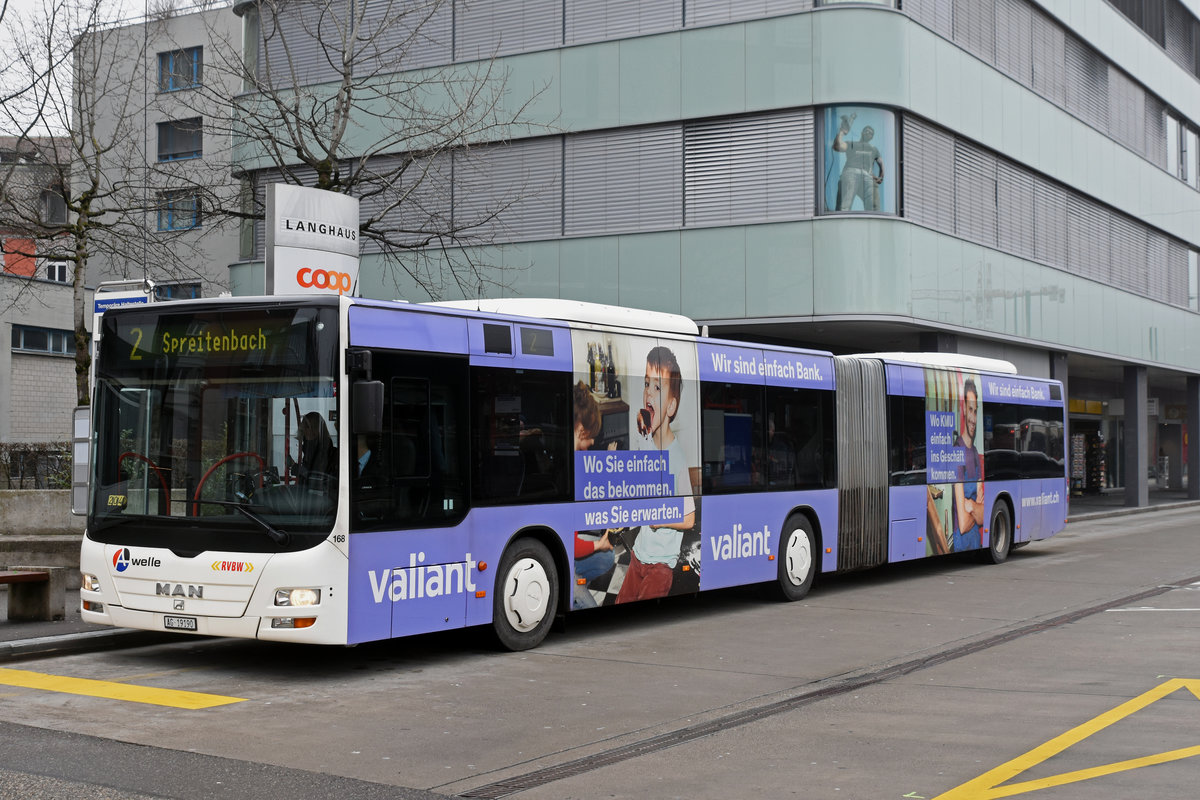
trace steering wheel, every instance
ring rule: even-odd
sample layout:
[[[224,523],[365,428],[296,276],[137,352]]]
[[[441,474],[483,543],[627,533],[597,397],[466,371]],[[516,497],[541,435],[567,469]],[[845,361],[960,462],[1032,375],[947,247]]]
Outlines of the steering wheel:
[[[163,491],[159,499],[159,514],[165,516],[169,515],[168,506],[164,506],[169,502],[169,491],[164,474],[155,462],[143,454],[132,451],[127,451],[118,456],[118,472],[120,471],[121,463],[127,458],[133,458],[141,461],[145,463],[152,469],[159,479]]]
[[[259,454],[253,452],[245,451],[224,456],[211,466],[197,484],[193,499],[193,516],[198,516],[199,503],[194,502],[199,500],[203,486],[216,469],[230,461],[242,458],[251,458],[258,461],[258,479],[259,489],[263,484],[263,475],[266,466],[265,461]]]

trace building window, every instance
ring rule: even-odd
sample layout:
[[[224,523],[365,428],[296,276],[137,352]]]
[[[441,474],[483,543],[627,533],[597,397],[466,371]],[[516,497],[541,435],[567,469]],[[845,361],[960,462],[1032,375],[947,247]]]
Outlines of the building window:
[[[44,269],[46,280],[54,282],[65,283],[69,282],[68,273],[68,262],[64,260],[46,260],[44,263]]]
[[[1194,188],[1200,188],[1200,175],[1198,171],[1200,156],[1200,150],[1198,150],[1198,136],[1196,130],[1188,127],[1181,138],[1184,152],[1183,159],[1183,167],[1186,174],[1185,180]]]
[[[185,230],[200,227],[201,223],[201,206],[199,198],[196,194],[186,191],[160,193],[157,217],[157,230],[162,231],[170,231]]]
[[[704,226],[812,217],[814,210],[814,122],[811,108],[721,119],[710,119],[684,124],[684,193],[685,225]]]
[[[158,91],[167,92],[193,88],[201,86],[202,74],[203,48],[198,46],[158,54]]]
[[[1182,173],[1183,160],[1181,159],[1182,137],[1182,123],[1178,118],[1168,115],[1167,120],[1167,171],[1174,176],[1186,179]]]
[[[864,106],[837,106],[825,108],[822,126],[822,200],[824,213],[866,212],[896,214],[897,159],[896,154],[896,114],[890,110]]]
[[[1180,129],[1179,138],[1180,152],[1178,177],[1187,183],[1193,177],[1189,169],[1189,163],[1194,157],[1194,153],[1189,152],[1189,145],[1188,132],[1186,126],[1181,124]]]
[[[243,91],[248,92],[253,89],[258,75],[259,49],[258,45],[260,25],[260,19],[259,12],[256,6],[250,5],[244,11],[242,19],[242,30],[243,40],[242,55],[245,72],[242,85]]]
[[[1200,311],[1200,251],[1188,250],[1188,307],[1194,311]]]
[[[159,162],[197,158],[201,157],[203,151],[202,142],[202,119],[198,117],[182,120],[176,120],[158,123],[158,158]]]
[[[16,351],[61,354],[68,354],[72,352],[73,335],[71,331],[50,329],[18,325],[12,325],[12,349]]]
[[[67,223],[67,215],[66,202],[61,190],[47,189],[41,192],[41,201],[42,223],[48,225],[61,225]]]

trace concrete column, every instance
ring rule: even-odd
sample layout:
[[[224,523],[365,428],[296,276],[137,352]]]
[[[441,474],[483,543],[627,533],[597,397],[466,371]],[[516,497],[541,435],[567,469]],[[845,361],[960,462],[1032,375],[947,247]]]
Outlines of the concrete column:
[[[1200,500],[1200,376],[1188,376],[1187,381],[1186,397],[1187,413],[1187,433],[1186,454],[1188,466],[1188,498],[1192,500]]]
[[[1149,461],[1147,452],[1148,434],[1147,418],[1148,406],[1148,379],[1146,367],[1128,366],[1124,368],[1125,402],[1124,437],[1125,463],[1125,506],[1149,506],[1148,487],[1148,475]]]
[[[1051,352],[1049,356],[1050,378],[1062,382],[1062,398],[1064,409],[1065,427],[1063,431],[1066,466],[1069,479],[1070,467],[1070,427],[1068,409],[1069,400],[1068,365],[1067,354]]]
[[[1182,481],[1183,449],[1181,425],[1171,424],[1161,426],[1159,430],[1159,445],[1167,459],[1167,465],[1166,488],[1173,490],[1182,490],[1183,486]]]

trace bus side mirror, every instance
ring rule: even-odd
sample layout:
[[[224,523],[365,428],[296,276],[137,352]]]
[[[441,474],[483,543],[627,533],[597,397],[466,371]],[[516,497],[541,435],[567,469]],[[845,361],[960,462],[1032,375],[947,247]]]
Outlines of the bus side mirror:
[[[351,429],[353,434],[377,435],[383,432],[384,386],[383,381],[367,381],[361,380],[353,382],[352,391]]]

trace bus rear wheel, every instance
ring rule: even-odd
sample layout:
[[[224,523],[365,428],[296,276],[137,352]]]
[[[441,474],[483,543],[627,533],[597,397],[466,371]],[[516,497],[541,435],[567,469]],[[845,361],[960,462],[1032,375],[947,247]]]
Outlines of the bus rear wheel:
[[[520,539],[508,548],[501,559],[496,586],[493,595],[493,630],[500,646],[511,651],[527,650],[536,646],[543,641],[555,619],[558,601],[558,575],[552,556],[545,545],[535,539]]]
[[[980,553],[983,563],[1000,564],[1007,560],[1013,543],[1013,528],[1007,504],[1002,501],[995,503],[989,529],[989,546]]]
[[[777,580],[773,587],[776,598],[788,602],[797,601],[805,597],[811,589],[815,577],[817,561],[817,544],[810,520],[804,515],[798,514],[789,518],[784,527],[784,533],[781,537],[778,557]]]

